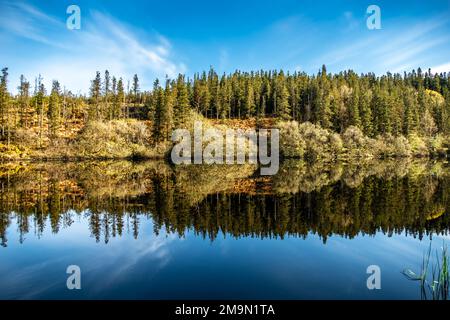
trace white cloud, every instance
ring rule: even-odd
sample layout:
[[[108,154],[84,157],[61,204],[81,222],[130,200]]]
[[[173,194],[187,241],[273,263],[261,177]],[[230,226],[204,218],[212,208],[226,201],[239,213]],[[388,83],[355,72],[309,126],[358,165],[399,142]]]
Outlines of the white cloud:
[[[61,29],[65,27],[64,23],[44,13],[38,9],[30,5],[19,2],[16,3],[6,2],[2,4],[2,9],[0,17],[0,30],[4,30],[13,35],[17,36],[38,42],[42,44],[58,47],[62,45],[52,40],[52,34],[51,29]]]
[[[8,12],[1,17],[0,28],[17,36],[31,40],[43,45],[46,53],[36,57],[33,52],[23,53],[28,57],[19,57],[25,62],[20,65],[10,65],[11,75],[16,70],[31,79],[40,73],[43,75],[45,84],[49,85],[51,80],[57,79],[69,89],[75,92],[80,91],[84,93],[88,92],[90,81],[94,76],[96,71],[103,71],[108,69],[112,75],[129,79],[136,73],[141,81],[141,88],[149,89],[155,77],[173,76],[186,71],[185,64],[175,62],[172,46],[169,40],[154,31],[148,32],[131,28],[111,16],[97,11],[87,12],[82,12],[82,30],[68,30],[63,22],[29,5],[7,3],[5,7]],[[27,63],[26,60],[33,60],[33,64]]]
[[[421,67],[428,67],[435,57],[434,53],[442,52],[442,48],[449,43],[450,37],[442,32],[449,22],[448,18],[443,16],[409,26],[402,24],[396,26],[392,24],[380,31],[371,31],[361,32],[356,40],[347,38],[338,42],[324,54],[315,60],[317,64],[324,63],[337,69],[342,69],[346,64],[359,71],[360,68],[379,73],[408,71],[413,68]]]
[[[450,62],[446,62],[448,63],[441,64],[430,68],[433,73],[443,73],[445,72],[450,73]]]

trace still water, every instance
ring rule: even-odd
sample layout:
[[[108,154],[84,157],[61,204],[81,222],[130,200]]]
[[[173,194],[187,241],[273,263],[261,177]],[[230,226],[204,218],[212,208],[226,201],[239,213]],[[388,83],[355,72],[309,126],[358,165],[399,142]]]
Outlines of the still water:
[[[195,166],[173,167],[157,162],[5,163],[1,165],[0,236],[0,299],[268,299],[421,299],[421,291],[419,283],[408,279],[401,273],[406,267],[420,273],[422,260],[430,244],[438,250],[447,242],[450,225],[450,168],[446,162],[417,161],[402,160],[347,164],[307,164],[296,161],[282,163],[279,173],[272,177],[260,177],[257,168],[250,166]],[[77,264],[81,270],[81,290],[68,290],[66,267]],[[381,269],[381,290],[368,290],[366,268],[375,264]]]

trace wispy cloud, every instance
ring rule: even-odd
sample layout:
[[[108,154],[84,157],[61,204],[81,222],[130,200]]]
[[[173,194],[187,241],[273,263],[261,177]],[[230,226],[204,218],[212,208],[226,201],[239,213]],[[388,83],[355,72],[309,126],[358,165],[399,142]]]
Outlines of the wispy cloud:
[[[5,3],[5,10],[0,19],[0,29],[26,39],[34,41],[46,50],[46,55],[39,57],[39,63],[33,66],[30,74],[30,66],[9,66],[20,69],[31,78],[40,72],[47,81],[58,79],[70,89],[87,92],[89,81],[96,70],[103,71],[107,69],[113,74],[130,79],[135,72],[140,76],[142,87],[149,87],[155,77],[174,76],[180,72],[187,70],[184,64],[175,62],[174,52],[170,41],[155,31],[142,31],[128,26],[108,14],[98,11],[82,12],[82,30],[70,30],[66,28],[65,22],[49,15],[30,5],[22,3]],[[34,52],[29,52],[30,60]]]
[[[7,31],[14,35],[41,43],[46,45],[59,46],[59,44],[51,39],[51,32],[48,32],[53,28],[63,28],[65,27],[64,23],[46,14],[34,7],[25,3],[19,2],[15,3],[9,2],[2,3],[2,9],[0,15],[0,29]]]
[[[346,30],[344,31],[351,31],[361,26],[361,19],[357,19],[351,11],[347,11],[343,13],[343,18],[346,25]]]
[[[442,64],[431,67],[431,71],[435,73],[443,73],[445,72],[450,73],[450,62],[448,62],[443,64]]]
[[[422,62],[424,66],[428,66],[432,58],[431,54],[434,49],[440,49],[435,52],[442,52],[442,47],[447,45],[450,41],[450,37],[447,32],[443,32],[449,23],[449,17],[440,16],[433,19],[405,26],[406,23],[399,25],[390,24],[382,30],[367,31],[356,34],[352,34],[352,39],[346,38],[341,41],[337,41],[329,48],[328,52],[320,56],[316,59],[316,63],[324,63],[335,68],[340,69],[350,66],[380,73],[389,71],[394,72],[399,72],[419,67]]]

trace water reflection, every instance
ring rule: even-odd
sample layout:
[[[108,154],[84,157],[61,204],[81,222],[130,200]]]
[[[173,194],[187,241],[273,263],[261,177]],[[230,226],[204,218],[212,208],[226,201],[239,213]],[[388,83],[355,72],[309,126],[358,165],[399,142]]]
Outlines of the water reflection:
[[[449,207],[450,171],[446,162],[403,161],[376,161],[348,164],[342,163],[309,165],[298,161],[282,162],[278,175],[271,177],[260,177],[255,166],[171,166],[158,162],[107,162],[55,163],[3,163],[0,172],[0,242],[5,248],[8,244],[8,232],[14,219],[17,224],[18,240],[23,243],[26,233],[33,232],[39,237],[49,227],[54,234],[71,227],[78,218],[87,219],[91,235],[98,241],[108,243],[112,237],[120,237],[127,230],[138,239],[141,219],[152,220],[153,234],[166,233],[183,237],[189,229],[198,236],[214,240],[221,234],[234,237],[283,238],[287,236],[306,237],[310,234],[317,234],[325,243],[332,234],[352,238],[360,234],[374,234],[380,231],[389,235],[405,232],[421,238],[430,233],[447,234],[450,224]]]

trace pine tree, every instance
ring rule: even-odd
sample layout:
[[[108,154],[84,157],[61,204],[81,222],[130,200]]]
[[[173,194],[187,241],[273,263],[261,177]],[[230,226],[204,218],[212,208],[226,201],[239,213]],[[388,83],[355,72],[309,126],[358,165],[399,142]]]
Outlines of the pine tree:
[[[277,116],[284,120],[290,120],[291,118],[291,107],[289,104],[289,92],[285,84],[281,85],[277,91],[277,104],[278,102],[277,111]]]
[[[262,89],[260,107],[258,111],[259,116],[263,116],[268,113],[269,106],[268,108],[268,106],[270,102],[271,90],[271,88],[270,81],[265,77],[262,84]]]
[[[374,96],[372,100],[372,108],[374,116],[374,122],[376,133],[380,134],[389,133],[391,132],[390,104],[389,97],[384,89],[376,88],[374,92]]]
[[[287,82],[287,87],[289,94],[289,105],[291,106],[292,118],[292,119],[296,120],[298,111],[299,103],[298,101],[299,99],[298,93],[296,85],[296,76],[295,73],[293,77],[288,77]]]
[[[101,120],[100,100],[101,98],[101,80],[100,71],[99,73],[97,70],[95,79],[91,81],[91,86],[90,91],[92,102],[93,102],[89,118],[91,120]]]
[[[169,79],[167,79],[166,82],[164,96],[164,106],[161,118],[163,126],[164,139],[170,140],[171,134],[173,129],[174,121],[173,116],[174,118],[174,108],[175,98],[172,90],[171,89],[171,84]]]
[[[365,135],[370,136],[372,136],[373,131],[373,127],[372,123],[373,123],[371,107],[372,91],[371,91],[367,89],[363,89],[365,90],[360,90],[364,92],[360,97],[359,102],[359,111],[361,122],[362,129]]]
[[[25,79],[24,75],[20,75],[20,84],[18,88],[18,94],[19,92],[18,100],[18,104],[20,111],[20,125],[23,127],[27,128],[28,126],[28,120],[29,96],[29,92],[30,86],[29,82]]]
[[[228,81],[227,80],[225,75],[223,75],[220,81],[219,90],[219,96],[220,104],[219,117],[222,119],[226,119],[224,118],[230,117],[231,109],[231,105],[232,95],[230,82]]]
[[[403,131],[404,121],[404,103],[400,93],[396,86],[391,89],[390,96],[390,110],[389,114],[391,119],[391,133],[396,136],[400,135]]]
[[[153,124],[153,139],[155,143],[157,143],[164,139],[164,115],[163,117],[164,109],[164,93],[162,89],[159,84],[159,80],[156,79],[153,86],[154,107]]]
[[[238,73],[236,72],[234,73],[233,73],[230,80],[231,90],[230,112],[230,117],[239,117],[240,115],[240,109],[239,111],[240,106],[240,102],[241,94],[239,84]]]
[[[2,70],[2,74],[0,78],[0,105],[1,127],[1,135],[3,139],[5,137],[5,133],[8,132],[8,138],[9,136],[9,132],[7,131],[8,127],[9,105],[9,94],[7,89],[8,75],[8,68],[3,68]]]
[[[185,123],[188,112],[190,106],[188,90],[186,84],[184,80],[184,76],[180,74],[178,77],[176,84],[176,93],[177,91],[176,101],[174,109],[175,121],[175,125],[178,126],[182,125]]]
[[[322,70],[319,75],[317,80],[318,84],[314,97],[315,97],[313,106],[315,110],[315,117],[317,122],[324,128],[332,128],[332,121],[331,123],[332,116],[331,110],[330,91],[330,86],[325,65],[323,65]]]
[[[202,114],[208,117],[208,113],[211,109],[211,95],[208,83],[205,74],[203,74],[201,80],[200,79],[199,92],[199,109]]]
[[[440,86],[441,77],[436,73],[433,78],[431,85],[431,89],[437,92],[441,93],[441,84]]]
[[[109,101],[111,88],[110,89],[111,83],[110,85],[111,80],[110,75],[108,70],[105,70],[104,77],[103,87],[104,103],[104,108],[103,108],[110,119],[111,119],[111,113],[109,105]]]
[[[407,135],[411,133],[416,132],[418,128],[418,108],[417,95],[415,91],[410,88],[406,88],[403,92],[404,117],[403,126],[403,133]]]
[[[201,112],[200,110],[202,89],[201,82],[199,79],[199,75],[197,73],[193,75],[195,76],[194,77],[193,91],[192,98],[192,105],[195,111],[199,113]]]
[[[122,111],[122,106],[125,102],[125,93],[124,84],[122,78],[119,78],[119,80],[117,84],[117,96],[115,109],[115,113],[118,118],[124,117],[123,116]]]
[[[39,75],[36,82],[36,87],[37,87],[35,99],[36,103],[35,105],[36,107],[36,112],[38,115],[39,135],[39,139],[38,144],[40,149],[42,147],[43,129],[44,122],[45,102],[45,87],[43,83],[42,84],[42,79],[40,75]]]
[[[57,131],[60,126],[60,115],[61,111],[60,98],[61,93],[60,90],[60,85],[58,81],[53,81],[52,86],[49,102],[48,112],[49,128],[49,134],[51,138],[55,138],[57,135]]]
[[[360,97],[359,86],[355,85],[356,86],[352,88],[351,96],[349,100],[348,107],[348,111],[349,125],[357,126],[357,127],[361,128],[361,122],[359,110],[359,101]]]
[[[256,107],[255,104],[254,90],[250,80],[247,80],[247,82],[245,90],[243,108],[243,112],[244,116],[249,117],[254,116]]]
[[[137,74],[135,74],[133,78],[133,82],[132,87],[133,96],[134,106],[136,106],[136,104],[140,103],[139,94],[139,80]]]
[[[208,87],[209,91],[210,101],[211,116],[215,116],[217,119],[218,117],[220,107],[219,102],[220,102],[219,97],[219,85],[218,76],[217,74],[211,66],[208,76]]]
[[[445,134],[450,134],[450,89],[446,92],[445,99],[445,104],[443,114],[443,125],[442,129]],[[450,78],[449,80],[449,87],[450,85]]]
[[[117,80],[115,76],[113,76],[112,79],[112,84],[111,93],[112,103],[111,107],[109,111],[110,116],[110,120],[119,118],[120,105],[118,100],[117,89]]]

